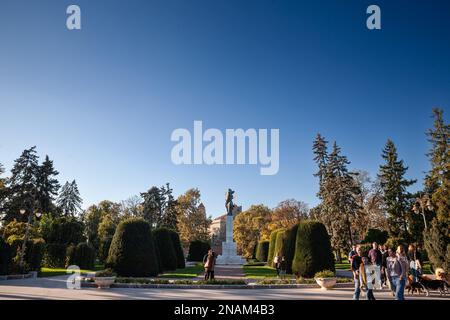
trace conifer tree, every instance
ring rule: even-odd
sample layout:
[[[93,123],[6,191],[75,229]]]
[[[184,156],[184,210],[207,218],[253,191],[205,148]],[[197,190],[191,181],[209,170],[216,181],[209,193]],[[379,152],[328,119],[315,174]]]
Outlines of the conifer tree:
[[[63,186],[60,191],[59,196],[57,200],[57,204],[59,208],[65,216],[74,216],[81,211],[82,200],[75,180],[70,183],[67,181]]]
[[[403,160],[399,160],[396,147],[392,141],[388,140],[382,153],[382,157],[386,163],[380,166],[379,176],[381,187],[383,191],[383,195],[384,201],[388,215],[389,233],[391,237],[397,237],[408,238],[408,215],[410,214],[411,202],[410,204],[411,195],[406,189],[417,181],[415,180],[408,180],[404,177],[408,168],[404,165]]]
[[[43,213],[49,213],[55,211],[54,208],[53,202],[55,198],[54,198],[58,193],[60,186],[58,181],[55,177],[60,173],[54,169],[53,163],[47,155],[44,162],[42,164],[38,169],[37,184],[38,191],[37,200],[39,201],[40,207]]]
[[[11,176],[8,180],[7,184],[8,192],[8,197],[6,205],[6,211],[7,215],[5,219],[9,221],[16,219],[20,221],[25,221],[26,217],[19,214],[20,209],[24,209],[29,211],[33,209],[41,209],[36,207],[37,185],[38,187],[37,179],[39,171],[38,157],[36,153],[36,147],[34,146],[29,149],[24,150],[19,158],[15,160],[14,165],[11,171]]]

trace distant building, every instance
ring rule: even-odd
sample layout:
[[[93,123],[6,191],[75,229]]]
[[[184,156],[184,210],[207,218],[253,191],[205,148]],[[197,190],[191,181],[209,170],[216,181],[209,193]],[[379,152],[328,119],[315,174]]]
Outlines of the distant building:
[[[210,226],[209,232],[211,239],[211,247],[219,256],[222,252],[222,244],[226,239],[226,225],[227,213],[218,217],[213,220]],[[242,211],[242,206],[238,206],[234,212],[234,217]]]

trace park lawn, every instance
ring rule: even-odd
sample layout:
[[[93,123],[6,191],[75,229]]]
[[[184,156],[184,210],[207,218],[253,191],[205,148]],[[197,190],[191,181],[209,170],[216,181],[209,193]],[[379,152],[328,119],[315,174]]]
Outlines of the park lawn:
[[[257,279],[272,278],[277,277],[276,273],[276,269],[268,266],[255,266],[249,265],[251,266],[244,265],[243,267],[243,271],[246,277],[246,278],[253,279]]]
[[[339,263],[335,262],[335,269],[338,270],[350,270],[350,263],[347,262],[343,263]]]
[[[204,272],[204,268],[202,264],[203,263],[199,263],[194,266],[190,266],[185,268],[177,269],[173,271],[168,271],[159,276],[159,277],[164,278],[194,278],[203,273]]]
[[[42,267],[38,276],[41,277],[49,277],[56,276],[65,275],[69,273],[73,273],[75,271],[68,272],[67,273],[66,268],[52,268]],[[92,273],[96,271],[103,270],[104,268],[105,267],[101,264],[97,264],[94,266],[94,270],[86,270],[82,269],[79,271],[83,274],[84,273]]]

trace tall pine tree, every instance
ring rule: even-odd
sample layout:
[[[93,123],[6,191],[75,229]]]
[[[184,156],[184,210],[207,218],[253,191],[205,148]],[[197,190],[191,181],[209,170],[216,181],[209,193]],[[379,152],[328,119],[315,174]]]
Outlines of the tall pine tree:
[[[43,213],[50,213],[55,212],[55,208],[53,203],[60,187],[58,180],[55,178],[59,173],[54,168],[53,163],[47,155],[45,160],[39,168],[38,171],[37,181],[38,193],[37,199],[40,203],[40,207]]]
[[[406,189],[417,181],[415,180],[408,180],[404,177],[408,168],[404,165],[403,160],[399,160],[396,147],[393,142],[389,138],[382,153],[382,157],[385,161],[385,164],[381,165],[378,176],[379,176],[381,187],[383,191],[383,195],[384,201],[388,215],[389,233],[391,237],[401,237],[407,239],[409,235],[408,230],[408,217],[411,211],[411,195]]]
[[[427,154],[431,165],[431,168],[425,180],[425,184],[426,192],[432,195],[432,202],[435,208],[438,220],[445,223],[450,224],[450,147],[450,125],[444,123],[443,110],[435,108],[433,109],[434,119],[434,128],[429,130],[427,134],[428,140],[431,145],[429,153]]]
[[[58,196],[57,203],[58,207],[65,216],[74,216],[81,211],[82,200],[75,180],[70,183],[67,181],[63,186],[60,191],[59,198]]]
[[[19,158],[15,160],[14,165],[11,171],[11,176],[8,180],[7,184],[8,192],[8,198],[6,204],[6,220],[9,221],[16,219],[20,221],[26,221],[27,217],[20,215],[20,209],[26,209],[29,213],[32,209],[36,210],[40,210],[38,200],[37,202],[38,188],[38,184],[37,179],[39,171],[38,157],[36,153],[36,147],[34,146],[29,149],[24,150]]]

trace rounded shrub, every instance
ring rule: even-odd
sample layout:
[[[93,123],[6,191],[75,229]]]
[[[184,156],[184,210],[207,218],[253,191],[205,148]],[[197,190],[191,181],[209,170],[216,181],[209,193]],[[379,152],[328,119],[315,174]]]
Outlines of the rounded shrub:
[[[334,259],[331,247],[330,238],[325,227],[322,223],[315,221],[304,221],[299,224],[297,233],[295,253],[292,265],[292,270],[296,275],[309,278],[314,276],[316,272],[327,270],[335,271]]]
[[[177,258],[174,246],[171,235],[171,231],[166,228],[158,228],[152,231],[155,243],[159,250],[159,258],[161,262],[163,271],[169,271],[177,269]]]
[[[179,235],[176,231],[172,230],[170,230],[170,234],[175,251],[176,256],[177,260],[177,268],[185,268],[185,259],[184,254]]]
[[[376,242],[379,244],[383,244],[387,241],[388,237],[388,232],[386,231],[381,230],[377,229],[371,229],[373,228],[369,229],[368,230],[363,241],[361,242],[366,243],[371,243]]]
[[[267,240],[263,240],[265,241],[259,241],[257,245],[256,255],[256,259],[260,262],[266,262],[268,258],[269,245],[269,241]]]
[[[276,241],[278,232],[282,231],[282,229],[278,229],[271,232],[273,233],[270,234],[269,245],[269,250],[268,255],[267,262],[269,266],[274,267],[274,265],[273,261],[275,256],[279,254],[275,249],[276,245]]]
[[[11,266],[12,260],[12,251],[10,245],[4,241],[2,237],[0,237],[0,275],[7,275],[9,272]]]
[[[406,251],[408,247],[408,243],[409,243],[406,239],[397,237],[390,237],[392,238],[388,238],[385,243],[389,248],[394,250],[395,251],[399,245],[402,245]]]
[[[202,261],[204,256],[208,253],[208,251],[211,247],[209,243],[209,242],[204,241],[200,240],[195,240],[190,242],[188,257],[188,261]]]
[[[294,257],[295,253],[296,241],[299,224],[296,224],[286,231],[286,237],[285,252],[285,256],[287,268],[286,272],[289,274],[292,274],[292,264]]]
[[[122,221],[117,227],[113,237],[107,261],[107,266],[112,268],[119,276],[132,277],[141,277],[156,276],[159,270],[158,263],[158,257],[156,253],[155,246],[151,232],[149,223],[141,218],[132,218]]]
[[[67,249],[66,268],[71,265],[76,265],[82,269],[93,269],[95,264],[95,259],[96,255],[93,246],[87,243],[83,242],[75,246],[71,244]]]

